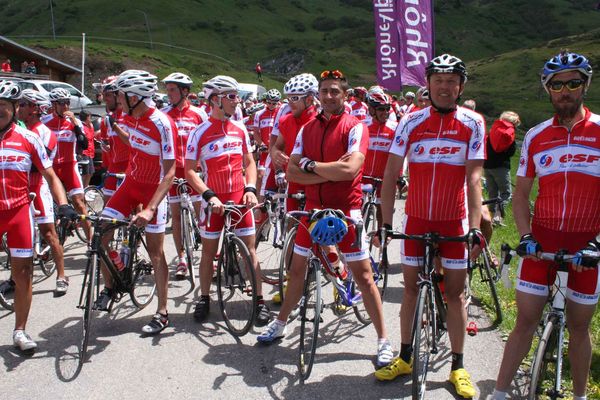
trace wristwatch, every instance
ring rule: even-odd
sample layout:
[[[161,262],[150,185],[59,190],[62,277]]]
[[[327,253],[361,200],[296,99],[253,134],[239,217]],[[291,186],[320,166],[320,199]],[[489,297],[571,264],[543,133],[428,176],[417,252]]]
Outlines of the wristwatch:
[[[306,165],[305,169],[309,172],[313,173],[316,166],[316,162],[315,161],[311,161]]]

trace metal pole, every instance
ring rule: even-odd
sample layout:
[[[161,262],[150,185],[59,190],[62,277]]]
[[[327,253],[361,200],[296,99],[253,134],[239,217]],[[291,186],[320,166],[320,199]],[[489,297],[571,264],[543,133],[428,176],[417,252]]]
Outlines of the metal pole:
[[[150,46],[150,47],[153,51],[153,43],[151,34],[151,30],[146,12],[143,11],[139,9],[136,10],[140,12],[141,12],[144,16],[149,38]]]
[[[82,33],[83,40],[82,41],[82,56],[81,77],[81,93],[84,94],[85,76],[85,51],[86,53],[85,46],[85,42],[86,34]]]
[[[53,40],[56,40],[55,27],[53,11],[53,0],[50,0],[50,6],[51,18],[52,26]]]

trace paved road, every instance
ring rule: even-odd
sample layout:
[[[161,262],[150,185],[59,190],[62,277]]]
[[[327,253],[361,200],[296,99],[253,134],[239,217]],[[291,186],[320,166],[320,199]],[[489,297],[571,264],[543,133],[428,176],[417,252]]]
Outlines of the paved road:
[[[169,303],[171,326],[157,337],[142,337],[139,331],[154,312],[155,303],[140,311],[126,298],[108,315],[104,314],[94,320],[89,360],[78,375],[74,377],[73,349],[79,338],[82,311],[76,308],[85,260],[85,248],[73,238],[67,243],[66,262],[71,284],[68,295],[53,299],[54,278],[44,280],[40,271],[35,271],[34,300],[27,331],[38,341],[39,349],[33,356],[24,356],[12,346],[13,315],[0,309],[0,359],[4,370],[0,375],[1,399],[30,399],[45,398],[78,399],[139,398],[152,399],[190,398],[229,399],[235,396],[252,399],[336,399],[340,398],[383,399],[410,398],[411,382],[407,377],[388,383],[377,382],[373,376],[373,359],[376,348],[376,336],[372,326],[362,327],[351,312],[342,317],[336,317],[329,309],[325,311],[315,366],[308,382],[300,385],[295,364],[299,336],[297,323],[292,323],[289,336],[279,344],[266,347],[257,345],[254,331],[239,339],[229,334],[222,323],[216,303],[209,321],[201,326],[191,319],[195,294],[189,293],[189,283],[172,281]],[[499,335],[489,327],[490,323],[478,308],[471,307],[481,331],[474,337],[466,337],[465,362],[482,399],[492,392],[503,346]],[[402,298],[402,277],[397,264],[392,268],[384,311],[391,340],[395,348],[399,348],[399,308]],[[427,397],[431,399],[454,399],[451,385],[446,381],[450,365],[447,339],[439,354],[434,357]],[[175,254],[172,240],[169,234],[166,240],[167,256],[172,260]],[[393,247],[393,262],[399,262],[397,242]]]

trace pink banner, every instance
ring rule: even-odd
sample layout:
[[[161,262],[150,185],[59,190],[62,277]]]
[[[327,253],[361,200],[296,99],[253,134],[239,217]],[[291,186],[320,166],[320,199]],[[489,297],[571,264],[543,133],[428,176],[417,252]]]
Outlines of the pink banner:
[[[434,46],[433,0],[373,0],[375,25],[377,73],[378,84],[392,91],[401,91],[403,85],[412,86],[422,86],[426,85],[425,72],[425,67],[433,56]]]

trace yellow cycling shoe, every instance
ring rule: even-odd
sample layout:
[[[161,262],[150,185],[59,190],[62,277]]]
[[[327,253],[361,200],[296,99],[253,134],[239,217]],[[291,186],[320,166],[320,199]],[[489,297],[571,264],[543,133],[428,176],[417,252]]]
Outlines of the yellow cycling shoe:
[[[464,398],[472,398],[476,395],[476,391],[471,382],[469,373],[463,368],[459,369],[455,370],[450,373],[449,381],[455,386],[456,391],[458,395]]]
[[[390,381],[401,375],[407,375],[412,373],[412,366],[399,357],[397,357],[387,366],[379,369],[375,372],[375,376],[378,380],[383,381]]]

